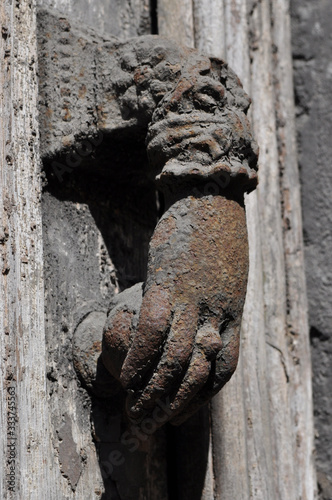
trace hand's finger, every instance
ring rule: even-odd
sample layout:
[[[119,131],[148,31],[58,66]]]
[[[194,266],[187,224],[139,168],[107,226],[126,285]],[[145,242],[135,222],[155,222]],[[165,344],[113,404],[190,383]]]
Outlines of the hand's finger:
[[[138,392],[128,397],[128,413],[131,418],[138,419],[154,408],[157,399],[171,393],[182,378],[188,366],[192,353],[194,344],[198,314],[197,307],[186,305],[184,311],[179,311],[175,313],[174,318],[169,336],[159,363],[156,369],[148,383],[142,392]]]
[[[211,361],[207,360],[206,356],[200,350],[195,348],[190,365],[179,390],[172,402],[170,397],[164,397],[164,395],[154,403],[155,406],[148,411],[135,414],[135,419],[131,413],[129,413],[132,422],[139,426],[144,426],[145,422],[152,420],[154,423],[154,428],[156,429],[162,426],[170,419],[181,412],[192,398],[204,385],[209,377],[211,366]],[[157,410],[157,418],[155,415]],[[137,418],[139,414],[141,418]]]
[[[120,380],[123,387],[127,389],[139,388],[142,384],[142,380],[148,371],[154,364],[157,357],[160,356],[160,351],[169,330],[172,317],[168,291],[162,287],[157,285],[153,285],[144,296],[141,308],[138,328],[131,347],[125,360],[122,369]]]
[[[108,318],[104,328],[102,348],[102,356],[103,364],[112,375],[118,380],[119,380],[120,375],[123,363],[130,347],[130,340],[132,329],[133,312],[126,309],[124,310],[117,310],[112,316]]]
[[[240,326],[239,321],[234,324],[228,326],[226,330],[222,335],[223,348],[217,356],[215,361],[211,362],[211,370],[210,375],[206,383],[197,394],[189,403],[182,413],[169,421],[175,425],[180,425],[201,407],[209,401],[230,379],[236,368],[238,359],[240,335],[239,334]]]
[[[118,380],[119,379],[123,363],[127,355],[132,342],[134,333],[137,327],[138,317],[142,301],[142,283],[139,283],[115,296],[111,302],[110,309],[103,331],[102,354],[103,363],[109,372]]]
[[[211,361],[207,360],[205,354],[195,347],[189,367],[179,389],[170,405],[170,409],[172,412],[172,417],[180,413],[187,406],[190,401],[205,384],[207,382],[211,368]]]
[[[186,407],[196,394],[200,391],[207,381],[209,377],[211,369],[211,361],[215,359],[222,348],[222,342],[220,336],[219,331],[214,329],[209,325],[205,325],[197,332],[193,354],[187,371],[179,389],[170,405],[170,409],[174,416],[184,411]]]

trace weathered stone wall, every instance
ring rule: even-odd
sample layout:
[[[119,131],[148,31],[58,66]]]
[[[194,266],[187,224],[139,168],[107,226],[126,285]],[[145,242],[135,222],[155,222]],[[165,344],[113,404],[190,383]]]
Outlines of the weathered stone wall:
[[[318,477],[321,499],[328,500],[332,499],[332,374],[331,367],[332,345],[332,215],[331,205],[332,171],[331,165],[332,149],[331,135],[332,131],[332,37],[331,33],[332,13],[332,3],[326,0],[319,0],[315,2],[308,0],[291,0],[292,35],[298,139],[299,161],[301,177],[306,266],[313,370],[313,385]]]
[[[126,0],[82,0],[37,0],[37,5],[43,8],[50,7],[65,15],[68,19],[93,28],[101,34],[112,35],[124,40],[131,37],[147,34],[151,32],[151,9],[149,0],[134,0],[130,1]]]

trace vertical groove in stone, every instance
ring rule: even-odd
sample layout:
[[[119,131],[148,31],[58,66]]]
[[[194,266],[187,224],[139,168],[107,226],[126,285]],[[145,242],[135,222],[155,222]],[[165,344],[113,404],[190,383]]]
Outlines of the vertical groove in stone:
[[[164,36],[177,41],[179,44],[194,47],[195,42],[194,39],[194,21],[192,0],[158,0],[158,30],[160,35]]]
[[[283,243],[278,156],[276,136],[275,109],[275,100],[273,84],[272,65],[271,15],[269,2],[264,0],[254,8],[250,21],[252,72],[252,88],[251,95],[254,101],[253,116],[254,132],[260,147],[260,168],[261,174],[258,192],[258,205],[261,216],[262,238],[262,255],[264,279],[264,291],[266,350],[268,373],[268,386],[270,405],[271,438],[273,461],[274,490],[277,498],[295,499],[293,446],[293,432],[290,413],[289,374],[287,359],[286,318],[286,301],[285,270]]]
[[[222,1],[218,0],[193,0],[194,27],[195,33],[195,47],[202,52],[214,57],[225,59],[226,50],[225,43],[225,36],[224,5]]]
[[[293,81],[291,50],[289,4],[289,0],[277,0],[271,4],[273,22],[272,29],[274,48],[274,83],[276,99],[276,112],[282,204],[287,303],[287,338],[289,363],[288,368],[291,382],[289,386],[293,433],[293,443],[295,466],[295,484],[297,488],[297,498],[313,499],[315,494],[316,482],[313,460],[314,443],[310,351],[308,326],[306,286],[304,272],[304,262],[300,184],[297,159]]]

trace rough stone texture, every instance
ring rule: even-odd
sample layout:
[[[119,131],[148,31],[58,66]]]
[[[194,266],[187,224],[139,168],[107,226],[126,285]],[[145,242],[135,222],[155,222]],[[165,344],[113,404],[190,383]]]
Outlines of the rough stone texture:
[[[5,500],[20,498],[35,500],[42,497],[52,499],[56,498],[53,485],[62,480],[60,472],[54,468],[54,456],[50,436],[49,409],[47,403],[45,359],[46,350],[45,339],[42,230],[40,170],[39,152],[37,54],[35,4],[28,1],[13,2],[5,0],[0,3],[0,23],[1,27],[0,46],[0,270],[0,426],[1,430],[0,447],[0,497]]]
[[[47,281],[47,342],[49,347],[47,388],[49,397],[45,397],[45,374],[43,294],[43,266],[39,188],[36,66],[34,2],[4,0],[1,5],[2,36],[0,40],[1,62],[0,121],[1,131],[1,216],[6,224],[0,238],[2,249],[1,300],[1,353],[3,357],[1,382],[18,382],[19,434],[19,496],[23,498],[80,499],[100,498],[103,490],[96,454],[98,448],[101,470],[105,480],[105,497],[154,498],[244,498],[299,498],[304,490],[303,497],[312,498],[312,473],[308,466],[294,459],[293,451],[311,444],[311,420],[289,418],[286,387],[292,387],[288,394],[307,392],[306,405],[310,410],[310,389],[307,377],[299,377],[309,365],[307,356],[290,361],[284,341],[286,321],[274,322],[275,313],[280,318],[292,302],[303,310],[304,301],[298,298],[298,286],[285,302],[283,256],[287,249],[297,254],[297,246],[283,248],[280,227],[280,181],[276,163],[274,116],[275,96],[271,89],[271,56],[280,50],[280,66],[287,51],[276,43],[271,45],[271,5],[276,6],[273,22],[285,19],[278,7],[286,2],[264,0],[250,3],[250,13],[245,0],[226,0],[218,4],[223,8],[213,12],[215,21],[220,13],[219,27],[212,32],[222,34],[228,59],[242,72],[255,97],[254,122],[260,135],[264,176],[258,206],[249,203],[251,217],[251,260],[254,277],[249,288],[254,299],[249,305],[246,316],[248,328],[243,330],[250,348],[243,364],[243,382],[225,396],[232,381],[223,389],[211,412],[213,442],[208,452],[207,414],[192,427],[181,427],[169,445],[169,476],[177,476],[177,491],[167,489],[164,433],[155,441],[146,434],[138,434],[135,427],[121,439],[122,423],[116,401],[111,405],[93,398],[91,421],[89,417],[90,404],[72,369],[71,337],[85,318],[89,320],[91,310],[106,311],[106,302],[116,289],[113,269],[122,288],[144,278],[147,244],[156,219],[153,187],[145,179],[146,156],[134,142],[118,142],[119,153],[115,154],[108,141],[97,136],[97,154],[89,152],[93,174],[89,177],[83,170],[64,179],[50,179],[44,194],[44,228]],[[164,32],[175,40],[181,35],[179,27],[184,21],[190,40],[206,40],[211,32],[208,28],[203,35],[205,14],[214,3],[206,0],[195,2],[194,14],[201,18],[193,22],[175,13],[185,10],[192,18],[189,0],[172,2],[172,16],[159,19]],[[92,3],[61,0],[55,4],[83,20],[100,23],[104,0],[95,1],[96,16],[91,14]],[[116,178],[99,177],[99,192],[93,180],[110,161],[120,175]],[[138,229],[143,252],[133,252],[134,226],[143,216],[144,222]],[[299,346],[305,337],[306,328],[295,328],[292,332]],[[65,461],[64,436],[72,445],[72,460]],[[123,1],[118,14],[144,2]],[[294,480],[293,463],[310,481]],[[207,459],[210,482],[205,497],[203,490]],[[127,456],[120,470],[120,445],[127,446]],[[1,462],[5,459],[6,434],[2,432]],[[2,401],[1,430],[5,427],[6,403]],[[289,236],[293,231],[293,220],[284,218]],[[71,69],[59,68],[65,84]],[[120,31],[125,28],[120,18],[111,23]],[[121,229],[111,232],[122,213]],[[262,345],[267,330],[271,335],[268,346]],[[53,435],[47,431],[51,410]],[[298,206],[289,196],[290,209],[298,210]],[[134,458],[136,444],[145,450]],[[120,203],[124,192],[129,209]],[[131,198],[138,188],[139,196],[131,204]],[[54,234],[46,235],[50,222]],[[121,257],[113,264],[109,255]],[[5,492],[5,484],[1,481],[1,498]],[[121,273],[121,261],[129,266]],[[86,285],[79,273],[88,275]],[[273,434],[273,447],[266,436]],[[102,237],[108,245],[98,245]],[[209,47],[222,47],[214,41]],[[89,150],[86,142],[82,157]],[[132,491],[136,483],[141,492]],[[179,461],[174,468],[174,455]],[[57,210],[62,203],[66,210]],[[113,0],[108,6],[119,5]],[[98,212],[99,200],[103,208]],[[109,213],[115,214],[109,222]]]
[[[332,150],[331,136],[332,124],[332,64],[331,60],[332,42],[331,32],[332,12],[332,3],[321,0],[313,3],[308,0],[291,0],[292,36],[296,102],[297,106],[297,120],[299,159],[302,188],[303,216],[306,264],[313,371],[313,386],[318,478],[321,499],[328,500],[332,499],[332,380],[331,363],[332,353],[332,252],[332,221],[331,200],[332,178],[331,162]]]
[[[101,343],[103,322],[98,330],[100,316],[106,316],[110,301],[115,292],[145,279],[148,243],[156,220],[155,193],[153,185],[143,174],[146,156],[135,155],[134,166],[120,153],[111,159],[115,170],[125,162],[127,167],[122,172],[127,181],[120,184],[112,178],[73,172],[60,182],[58,178],[49,178],[43,194],[43,231],[46,311],[47,371],[47,387],[52,418],[53,444],[56,455],[61,451],[60,433],[66,412],[73,422],[73,438],[76,442],[79,436],[85,436],[96,458],[94,469],[98,471],[97,456],[99,460],[101,484],[96,481],[90,488],[102,489],[102,477],[107,492],[117,498],[115,483],[107,477],[113,466],[108,457],[116,449],[127,449],[124,445],[116,444],[121,438],[121,418],[120,403],[113,399],[112,404],[95,396],[91,401],[76,374],[78,351],[84,349],[86,339],[79,334],[84,323],[93,324],[89,329],[90,336],[89,353],[95,362],[95,348]],[[132,477],[139,463],[145,463],[147,450],[138,455],[130,452],[125,471],[119,477],[120,489]],[[75,491],[77,498],[84,498],[82,488],[88,484],[86,476],[92,463],[82,461],[84,466]],[[84,372],[88,372],[87,385],[95,386],[94,373],[89,372],[89,359],[79,358]],[[138,183],[132,167],[140,165],[140,178]],[[137,489],[132,479],[130,488],[134,488],[131,495],[136,498]],[[62,476],[68,484],[71,476],[67,474]],[[114,430],[114,421],[118,422],[119,432]],[[91,159],[91,168],[95,165]],[[108,395],[102,390],[102,396]],[[76,475],[74,470],[69,473]]]
[[[72,430],[72,422],[70,416],[66,413],[63,414],[63,421],[58,431],[59,445],[59,463],[61,472],[65,478],[67,478],[72,489],[75,490],[84,466],[84,462],[77,449],[77,445],[73,439]],[[82,455],[84,452],[82,449]]]
[[[60,13],[83,26],[89,26],[99,31],[99,33],[108,35],[111,34],[125,40],[130,37],[147,34],[151,33],[151,25],[150,4],[149,0],[133,0],[129,1],[117,0],[100,0],[96,1],[92,0],[37,0],[37,5],[41,8],[50,7],[55,9]]]

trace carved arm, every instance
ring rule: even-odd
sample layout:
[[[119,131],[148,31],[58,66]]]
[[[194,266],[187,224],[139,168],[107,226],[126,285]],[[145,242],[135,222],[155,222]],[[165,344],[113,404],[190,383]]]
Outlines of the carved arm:
[[[212,60],[193,51],[187,51],[188,56],[174,88],[165,95],[155,110],[148,130],[147,145],[151,168],[156,172],[158,185],[165,195],[166,211],[158,223],[150,243],[147,279],[140,297],[141,289],[133,288],[137,303],[142,303],[134,312],[126,301],[111,312],[104,333],[102,358],[105,365],[128,392],[127,410],[130,417],[137,421],[154,412],[158,399],[167,398],[171,423],[180,423],[214,395],[230,378],[236,367],[239,349],[239,331],[246,290],[248,267],[248,249],[243,194],[256,186],[257,147],[253,141],[245,114],[249,103],[237,79],[222,61]],[[117,348],[126,339],[120,363]],[[134,326],[131,320],[139,315],[138,324]],[[114,368],[114,360],[119,364]]]
[[[118,40],[106,41],[91,32],[85,34],[65,21],[44,12],[40,14],[41,57],[41,110],[43,157],[47,159],[81,144],[99,132],[107,133],[109,140],[118,132],[145,136],[152,174],[165,198],[165,212],[156,227],[150,243],[147,280],[116,296],[111,303],[103,337],[102,362],[109,372],[128,391],[127,408],[129,416],[136,421],[153,412],[158,399],[168,399],[168,418],[174,423],[180,423],[215,394],[230,378],[236,367],[239,348],[239,331],[246,290],[248,267],[248,249],[243,195],[257,186],[257,146],[253,140],[246,115],[250,102],[237,77],[224,62],[204,56],[192,49],[177,46],[173,42],[154,36],[141,37],[121,44]],[[79,354],[74,352],[75,365],[83,379],[91,378],[83,368]],[[78,330],[80,335],[92,326],[88,319]],[[61,77],[60,68],[69,68],[70,72],[66,78]]]

